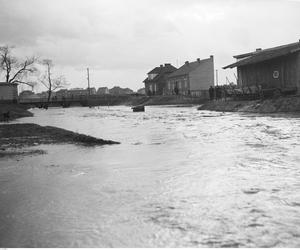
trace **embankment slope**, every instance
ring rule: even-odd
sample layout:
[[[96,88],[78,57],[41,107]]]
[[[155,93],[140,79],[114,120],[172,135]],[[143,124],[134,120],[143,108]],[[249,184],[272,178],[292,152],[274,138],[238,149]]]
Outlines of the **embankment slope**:
[[[213,101],[207,102],[198,108],[198,110],[222,111],[225,112],[248,112],[265,113],[288,112],[300,112],[300,96],[293,96],[289,97],[282,97],[271,99],[264,100],[242,101]]]

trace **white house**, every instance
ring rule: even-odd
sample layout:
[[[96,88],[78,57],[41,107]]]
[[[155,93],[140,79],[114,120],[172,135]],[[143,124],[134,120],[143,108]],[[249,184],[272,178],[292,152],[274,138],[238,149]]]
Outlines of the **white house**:
[[[214,85],[214,59],[212,55],[209,58],[201,60],[198,58],[195,62],[190,62],[186,61],[185,64],[175,71],[168,76],[167,85],[164,90],[164,94],[170,95],[171,94],[177,94],[197,96],[202,97],[206,96],[208,91],[209,87]]]

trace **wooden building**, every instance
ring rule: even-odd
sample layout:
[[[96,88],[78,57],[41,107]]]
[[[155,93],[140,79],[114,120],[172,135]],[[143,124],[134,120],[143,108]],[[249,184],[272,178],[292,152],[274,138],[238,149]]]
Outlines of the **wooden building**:
[[[176,71],[169,75],[167,83],[167,86],[164,91],[164,95],[178,95],[176,94],[185,95],[189,95],[203,97],[207,97],[209,87],[214,85],[214,60],[213,56],[209,56],[211,57],[206,59],[200,60],[199,58],[193,62],[187,62]]]
[[[4,103],[17,102],[18,96],[18,84],[12,83],[0,82],[0,103]]]
[[[177,68],[168,63],[164,64],[166,65],[161,65],[148,72],[148,77],[143,81],[145,85],[145,91],[147,95],[162,95],[167,83],[167,77],[173,72],[177,70]]]
[[[276,89],[283,92],[288,91],[294,92],[299,91],[300,87],[300,41],[298,42],[289,44],[272,48],[261,50],[263,49],[256,49],[256,51],[235,56],[234,57],[238,61],[223,68],[224,69],[237,67],[237,83],[239,87],[244,87],[259,86],[263,89]]]

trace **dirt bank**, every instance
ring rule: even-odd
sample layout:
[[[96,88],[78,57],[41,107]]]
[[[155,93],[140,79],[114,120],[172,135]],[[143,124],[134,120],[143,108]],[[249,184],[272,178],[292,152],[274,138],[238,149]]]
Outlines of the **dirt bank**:
[[[271,99],[264,100],[246,101],[214,101],[208,102],[199,107],[198,110],[224,111],[225,112],[248,112],[265,113],[288,112],[300,112],[300,96],[294,96],[290,97],[282,97]]]
[[[36,124],[26,124],[6,124],[0,125],[0,157],[9,156],[29,154],[38,154],[45,153],[41,150],[29,150],[25,147],[36,146],[42,144],[55,144],[68,143],[77,144],[85,146],[108,145],[115,144],[119,144],[119,142],[109,140],[105,140],[77,133],[59,128],[48,126],[40,126]]]
[[[131,105],[141,105],[145,106],[158,105],[169,105],[188,104],[200,104],[204,102],[204,100],[199,98],[194,97],[180,96],[154,96],[150,97],[146,97],[139,99],[141,100],[136,100],[131,103]]]
[[[34,115],[26,109],[28,109],[29,108],[25,105],[13,104],[0,104],[0,121],[3,121],[4,119],[4,118],[3,114],[9,112],[9,120],[11,120],[24,117],[29,117]]]

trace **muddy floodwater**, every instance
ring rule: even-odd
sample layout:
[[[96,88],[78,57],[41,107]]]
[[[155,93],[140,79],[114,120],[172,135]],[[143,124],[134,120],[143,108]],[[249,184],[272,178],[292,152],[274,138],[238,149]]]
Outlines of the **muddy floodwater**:
[[[197,111],[195,107],[161,107],[146,107],[146,113],[133,113],[129,107],[71,108],[63,109],[33,110],[34,117],[19,119],[17,123],[32,122],[42,125],[51,125],[106,139],[121,141],[120,145],[89,147],[70,145],[49,145],[33,147],[46,150],[47,154],[0,158],[0,247],[300,247],[300,115],[262,115]]]

